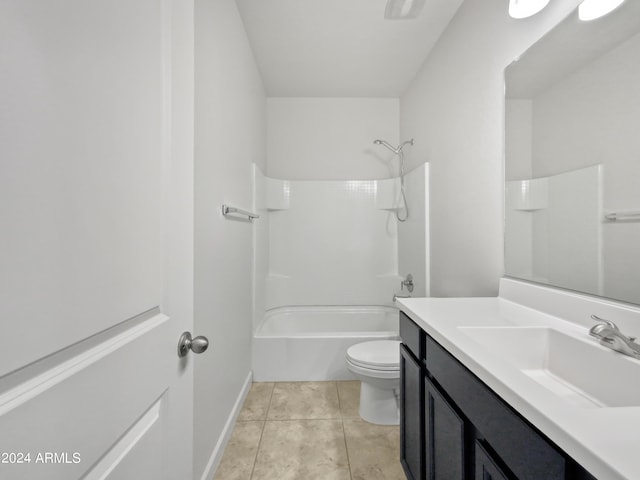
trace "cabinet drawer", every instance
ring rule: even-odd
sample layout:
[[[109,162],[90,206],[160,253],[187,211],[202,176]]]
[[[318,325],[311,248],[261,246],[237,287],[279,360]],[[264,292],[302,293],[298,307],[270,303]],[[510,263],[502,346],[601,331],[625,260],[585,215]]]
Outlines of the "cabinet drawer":
[[[434,340],[427,336],[426,343],[426,366],[428,372],[450,397],[469,420],[477,429],[481,437],[489,443],[497,454],[520,480],[565,480],[565,457],[554,446],[517,414],[481,381]]]
[[[422,361],[424,358],[425,332],[412,321],[407,315],[400,311],[399,330],[401,340],[418,360]]]

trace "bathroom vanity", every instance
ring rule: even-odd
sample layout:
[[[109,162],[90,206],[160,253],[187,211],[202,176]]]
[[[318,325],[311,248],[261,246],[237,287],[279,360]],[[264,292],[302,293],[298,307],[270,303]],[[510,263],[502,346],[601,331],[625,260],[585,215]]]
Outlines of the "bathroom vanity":
[[[635,356],[640,347],[631,337],[640,337],[640,193],[633,181],[639,174],[637,131],[626,127],[638,118],[639,92],[640,2],[625,2],[614,12],[591,22],[581,22],[575,10],[505,69],[505,275],[496,298],[416,298],[399,300],[401,348],[401,462],[409,480],[557,480],[640,480],[640,359],[612,350],[617,347]],[[605,338],[590,337],[602,331]]]
[[[639,478],[636,457],[640,441],[640,361],[607,348],[588,335],[589,328],[595,324],[587,313],[618,320],[622,330],[638,330],[640,310],[604,300],[503,278],[498,298],[415,298],[400,301],[401,371],[401,461],[408,480],[500,480],[504,479],[541,480],[630,480]]]

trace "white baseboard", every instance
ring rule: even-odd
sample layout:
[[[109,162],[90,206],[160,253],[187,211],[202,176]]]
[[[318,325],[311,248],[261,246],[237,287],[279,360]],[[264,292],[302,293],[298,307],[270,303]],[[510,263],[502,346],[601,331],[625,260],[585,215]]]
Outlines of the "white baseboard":
[[[250,371],[241,390],[219,438],[201,477],[201,480],[211,480],[221,461],[223,453],[232,433],[238,416],[240,412],[245,399],[252,385],[253,373]]]

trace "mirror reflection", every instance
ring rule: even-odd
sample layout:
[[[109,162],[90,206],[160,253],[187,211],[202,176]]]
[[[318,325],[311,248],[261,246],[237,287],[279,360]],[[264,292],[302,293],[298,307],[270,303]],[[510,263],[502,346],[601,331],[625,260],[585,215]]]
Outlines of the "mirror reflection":
[[[506,69],[506,106],[505,273],[509,276],[633,303],[640,304],[640,2],[625,2],[619,9],[604,17],[590,22],[579,21],[576,11],[533,46]]]

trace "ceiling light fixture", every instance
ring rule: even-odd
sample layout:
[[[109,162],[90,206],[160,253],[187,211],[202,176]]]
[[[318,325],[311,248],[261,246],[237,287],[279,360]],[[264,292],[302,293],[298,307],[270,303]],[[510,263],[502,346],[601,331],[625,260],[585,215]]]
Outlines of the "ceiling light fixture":
[[[418,17],[424,6],[426,0],[388,0],[384,15],[386,19],[413,19]]]
[[[536,14],[544,8],[549,2],[549,0],[510,0],[509,7],[509,14],[512,18],[519,19],[526,18]]]
[[[625,0],[585,0],[579,5],[578,12],[578,16],[580,20],[585,21],[593,20],[601,17],[609,13],[614,10],[622,4]]]

